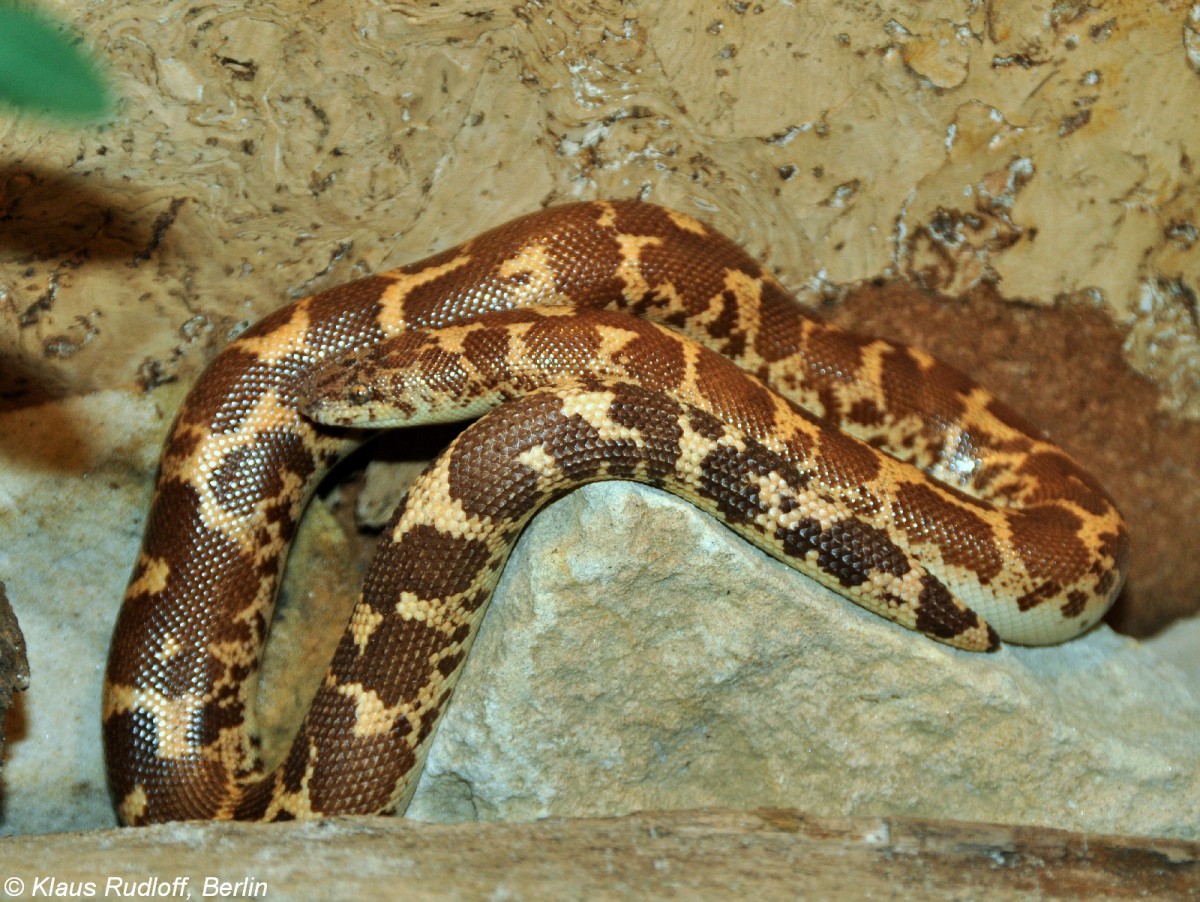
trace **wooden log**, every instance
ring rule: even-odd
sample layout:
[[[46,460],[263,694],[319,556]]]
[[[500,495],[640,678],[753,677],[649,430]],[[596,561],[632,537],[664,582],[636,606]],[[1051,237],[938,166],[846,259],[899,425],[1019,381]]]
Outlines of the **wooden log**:
[[[619,818],[546,820],[530,823],[424,823],[387,817],[273,825],[191,824],[0,839],[0,886],[9,898],[40,898],[73,892],[86,897],[225,898],[302,899],[653,899],[906,898],[937,899],[1200,899],[1200,843],[1188,840],[1088,835],[1047,828],[888,817],[815,817],[791,810],[644,812]]]

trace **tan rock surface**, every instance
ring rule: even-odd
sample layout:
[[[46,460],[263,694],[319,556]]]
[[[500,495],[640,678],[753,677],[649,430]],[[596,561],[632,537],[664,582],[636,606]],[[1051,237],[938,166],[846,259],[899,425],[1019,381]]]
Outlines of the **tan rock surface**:
[[[585,195],[638,195],[702,212],[773,261],[789,283],[812,292],[881,276],[909,277],[951,294],[992,278],[1010,295],[1045,304],[1065,295],[1089,294],[1134,328],[1130,360],[1165,386],[1164,405],[1197,416],[1195,323],[1187,323],[1197,273],[1194,97],[1200,92],[1194,54],[1195,19],[1181,3],[1112,2],[1102,9],[1025,0],[996,9],[941,0],[800,8],[787,4],[616,3],[498,6],[478,0],[426,4],[328,3],[316,7],[275,1],[189,9],[131,4],[79,13],[59,3],[114,71],[123,102],[113,124],[76,135],[32,120],[6,124],[6,242],[9,259],[26,265],[6,278],[6,350],[76,389],[146,378],[188,377],[228,330],[294,296],[408,260],[542,203]]]

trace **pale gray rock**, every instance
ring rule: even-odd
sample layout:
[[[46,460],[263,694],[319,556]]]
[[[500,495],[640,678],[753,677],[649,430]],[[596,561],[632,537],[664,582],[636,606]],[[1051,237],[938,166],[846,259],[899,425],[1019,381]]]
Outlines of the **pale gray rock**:
[[[531,819],[554,815],[614,815],[643,809],[790,806],[825,815],[895,814],[1046,825],[1077,830],[1193,837],[1200,835],[1200,708],[1178,670],[1104,627],[1063,646],[972,654],[947,648],[865,612],[762,554],[690,506],[661,492],[612,482],[570,494],[533,522],[513,555],[431,753],[408,816],[423,819]]]
[[[1200,691],[1200,615],[1186,620],[1177,621],[1161,633],[1145,642],[1146,647],[1162,659],[1174,665],[1182,671],[1194,692]]]

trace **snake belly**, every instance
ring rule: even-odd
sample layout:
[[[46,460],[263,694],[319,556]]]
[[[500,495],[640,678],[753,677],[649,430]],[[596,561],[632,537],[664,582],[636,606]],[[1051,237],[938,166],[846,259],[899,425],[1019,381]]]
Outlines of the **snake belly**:
[[[1072,635],[1097,620],[1123,582],[1128,543],[1125,527],[1107,495],[1065,455],[965,378],[919,351],[846,333],[807,317],[784,289],[733,243],[687,216],[636,202],[596,202],[552,208],[509,223],[429,259],[297,301],[271,314],[220,352],[185,399],[164,448],[142,547],[114,632],[105,686],[104,735],[109,777],[121,819],[130,824],[201,818],[278,819],[383,809],[405,793],[394,784],[385,798],[332,778],[333,772],[361,776],[379,764],[377,750],[355,759],[357,733],[380,725],[371,712],[378,673],[354,682],[336,657],[325,683],[332,687],[360,686],[363,694],[341,699],[313,733],[314,706],[283,767],[264,775],[250,718],[253,688],[283,562],[301,512],[318,480],[360,437],[313,423],[298,413],[299,386],[332,358],[372,348],[411,329],[436,330],[497,310],[540,304],[604,307],[665,323],[712,348],[817,416],[914,467],[903,483],[914,509],[935,517],[904,526],[914,543],[950,549],[951,566],[973,570],[984,582],[1004,579],[992,535],[973,513],[972,504],[995,504],[1021,511],[1045,501],[1050,517],[1017,526],[1012,543],[1027,575],[1012,603],[1019,613],[1052,611]],[[384,732],[405,732],[412,766],[434,720],[412,713],[419,700],[434,712],[442,706],[418,675],[403,679],[411,707]],[[983,499],[948,508],[930,500],[931,477]],[[447,657],[438,672],[449,677],[461,663]],[[400,571],[379,564],[385,585]],[[353,623],[342,643],[357,649]],[[463,652],[470,636],[460,633],[454,647]]]

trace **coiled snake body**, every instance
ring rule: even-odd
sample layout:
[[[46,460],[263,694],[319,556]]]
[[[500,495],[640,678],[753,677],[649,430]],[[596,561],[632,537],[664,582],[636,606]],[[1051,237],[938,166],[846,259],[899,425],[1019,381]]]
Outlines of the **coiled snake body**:
[[[522,218],[418,263],[292,303],[267,317],[219,353],[185,400],[164,449],[142,549],[115,629],[105,686],[104,727],[109,776],[121,818],[129,824],[192,818],[280,819],[389,810],[405,802],[500,571],[523,523],[547,501],[580,484],[602,478],[638,479],[680,493],[774,555],[884,616],[952,645],[981,651],[1003,640],[1033,644],[1063,641],[1099,620],[1123,582],[1128,553],[1127,530],[1107,494],[1089,475],[989,394],[922,352],[850,334],[806,317],[782,287],[731,242],[687,216],[634,201],[556,207]],[[254,679],[289,541],[314,484],[362,434],[319,424],[299,411],[328,422],[368,426],[473,416],[506,401],[460,435],[414,485],[384,534],[351,623],[283,765],[262,774],[249,718]]]

